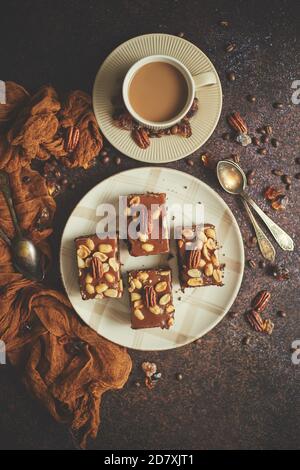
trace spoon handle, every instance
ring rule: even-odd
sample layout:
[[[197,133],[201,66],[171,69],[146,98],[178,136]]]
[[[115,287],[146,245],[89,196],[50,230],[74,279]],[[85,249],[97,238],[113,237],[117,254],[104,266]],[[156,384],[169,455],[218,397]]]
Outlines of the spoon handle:
[[[0,171],[0,189],[3,194],[9,209],[10,213],[14,226],[17,236],[21,238],[22,234],[17,217],[14,207],[12,197],[9,179],[8,175],[3,171]]]
[[[273,222],[271,218],[264,213],[260,208],[246,193],[242,193],[242,197],[248,202],[260,217],[267,227],[280,247],[284,250],[289,251],[294,251],[294,243],[290,236],[274,222]]]
[[[257,222],[247,202],[243,199],[242,200],[245,208],[254,228],[260,250],[263,257],[269,261],[274,262],[276,253],[275,249]]]
[[[11,242],[9,238],[4,231],[0,228],[0,238],[1,238],[10,246],[11,246]]]

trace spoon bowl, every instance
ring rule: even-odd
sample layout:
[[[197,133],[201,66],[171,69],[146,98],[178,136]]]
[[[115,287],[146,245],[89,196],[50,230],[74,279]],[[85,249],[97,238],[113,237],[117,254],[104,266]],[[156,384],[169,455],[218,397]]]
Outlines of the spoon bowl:
[[[242,169],[236,163],[229,161],[219,161],[217,165],[217,176],[220,184],[225,191],[231,194],[238,195],[243,193],[246,187],[247,183],[246,176]]]
[[[33,243],[29,240],[22,237],[14,239],[11,244],[13,256],[13,262],[18,271],[22,273],[26,278],[37,281],[42,281],[44,278],[44,271],[42,267],[42,254]]]
[[[22,233],[18,220],[14,206],[12,196],[9,177],[4,171],[0,171],[0,191],[2,192],[7,204],[15,230],[16,235],[11,242],[2,230],[0,232],[0,236],[7,242],[11,249],[14,267],[27,278],[36,281],[42,281],[45,275],[44,268],[43,257],[40,251],[31,240],[25,238]]]

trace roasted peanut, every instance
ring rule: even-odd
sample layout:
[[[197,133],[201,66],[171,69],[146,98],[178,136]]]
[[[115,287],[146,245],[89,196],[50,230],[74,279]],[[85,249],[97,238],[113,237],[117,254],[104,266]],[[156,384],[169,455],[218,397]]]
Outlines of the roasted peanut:
[[[164,295],[160,298],[159,303],[161,305],[165,305],[169,303],[171,299],[171,298],[170,294],[166,294]]]
[[[129,202],[130,207],[131,206],[140,204],[140,198],[139,196],[135,196],[131,198]]]
[[[93,257],[96,257],[100,259],[100,261],[104,262],[108,259],[107,255],[103,254],[105,253],[101,253],[98,251],[94,253],[93,252]]]
[[[141,310],[139,309],[135,309],[134,312],[135,317],[140,320],[143,320],[144,318],[144,316]]]
[[[214,269],[213,273],[213,277],[214,279],[217,283],[221,283],[222,281],[222,274],[220,270],[218,269]]]
[[[214,240],[212,238],[208,238],[207,242],[206,243],[207,248],[211,250],[214,250],[216,248],[216,244]]]
[[[86,288],[87,293],[91,295],[95,293],[95,289],[93,285],[91,284],[86,284],[85,288]]]
[[[107,284],[103,283],[98,284],[95,288],[97,290],[95,291],[99,294],[102,293],[108,289],[108,288]]]
[[[158,292],[162,292],[166,290],[168,285],[167,282],[163,281],[158,283],[155,285],[155,291]]]
[[[86,243],[87,247],[91,250],[89,251],[93,251],[95,247],[95,245],[92,239],[88,238],[85,243]]]
[[[187,282],[189,286],[194,287],[198,286],[202,286],[203,284],[203,279],[201,278],[189,278]]]
[[[209,277],[210,276],[213,274],[213,265],[212,263],[208,263],[205,268],[204,271],[205,275]]]
[[[135,286],[136,289],[142,289],[142,284],[140,280],[136,278],[137,279],[133,279],[133,282],[132,280],[134,286]]]
[[[78,267],[82,269],[85,268],[85,262],[81,257],[77,256],[77,261]]]
[[[90,254],[91,252],[87,246],[83,245],[79,245],[79,246],[77,250],[77,256],[82,259],[83,259],[87,258]]]
[[[93,281],[93,276],[92,278],[91,274],[88,273],[86,276],[85,280],[86,284],[91,284]]]
[[[118,291],[115,289],[106,289],[108,290],[104,291],[104,295],[107,297],[114,298],[118,296]]]
[[[134,293],[131,293],[131,300],[132,302],[138,300],[139,300],[143,297],[140,296],[142,295],[136,292],[132,292]]]
[[[146,243],[142,244],[142,249],[147,252],[150,252],[154,250],[154,245],[149,243]]]
[[[170,306],[169,304],[166,308],[166,312],[168,313],[171,313],[175,311],[175,310],[174,306],[170,304]]]
[[[105,276],[105,280],[106,278],[107,282],[112,283],[115,281],[115,276],[109,273],[106,273]]]
[[[191,277],[193,278],[197,278],[200,277],[200,271],[197,269],[190,269],[187,274]]]
[[[140,272],[138,275],[138,277],[142,282],[147,280],[149,277],[148,273],[144,272]]]
[[[215,229],[214,229],[210,227],[205,229],[205,233],[207,237],[212,239],[215,240],[216,240],[216,234]]]
[[[161,308],[157,305],[156,305],[152,307],[149,307],[149,311],[152,313],[158,315],[156,314],[161,314],[162,312]]]
[[[106,253],[106,254],[111,252],[113,249],[111,245],[109,244],[99,244],[98,249],[101,253]]]

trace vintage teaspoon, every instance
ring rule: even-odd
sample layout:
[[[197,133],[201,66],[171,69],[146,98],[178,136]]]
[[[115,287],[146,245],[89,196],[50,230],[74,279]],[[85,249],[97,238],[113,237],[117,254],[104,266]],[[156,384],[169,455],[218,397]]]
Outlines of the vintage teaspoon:
[[[242,200],[242,201],[255,231],[259,248],[263,257],[269,261],[274,262],[276,254],[275,249],[270,241],[262,230],[258,223],[257,222],[247,202],[243,199]],[[221,185],[223,186],[222,182]]]
[[[290,236],[266,215],[245,191],[247,183],[246,176],[245,174],[238,164],[227,160],[218,162],[217,169],[217,175],[220,183],[224,190],[231,194],[240,195],[243,199],[245,201],[250,204],[265,224],[273,236],[276,241],[283,250],[293,251],[294,247],[294,243]]]
[[[43,280],[45,273],[44,274],[42,255],[39,249],[35,246],[31,240],[25,238],[22,234],[13,204],[9,180],[7,174],[0,170],[0,189],[4,196],[10,212],[15,229],[16,234],[13,240],[9,242],[11,248],[13,259],[13,263],[16,269],[29,279],[39,281]]]

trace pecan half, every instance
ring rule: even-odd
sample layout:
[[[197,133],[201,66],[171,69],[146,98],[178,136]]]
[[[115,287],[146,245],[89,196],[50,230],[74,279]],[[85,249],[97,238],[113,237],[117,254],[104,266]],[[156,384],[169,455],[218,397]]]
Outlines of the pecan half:
[[[234,112],[230,114],[227,119],[229,124],[233,130],[240,134],[247,134],[248,130],[247,126],[244,120],[238,112]]]
[[[201,258],[201,251],[198,249],[194,250],[190,250],[188,257],[188,265],[190,269],[196,269],[199,267]]]
[[[147,131],[143,128],[137,128],[139,129],[134,129],[132,132],[132,136],[137,145],[141,148],[144,149],[148,148],[150,144],[150,139]]]
[[[69,152],[73,152],[75,149],[79,141],[80,132],[78,127],[74,126],[72,126],[68,128],[66,142],[66,151]]]
[[[104,272],[103,268],[103,264],[99,258],[98,257],[94,257],[93,256],[91,265],[92,271],[92,276],[94,280],[99,281],[100,281],[103,276]]]
[[[259,292],[252,303],[252,305],[253,309],[260,313],[264,311],[271,297],[271,296],[270,292],[264,290],[260,292]]]
[[[261,316],[257,311],[253,310],[251,310],[251,311],[247,313],[247,318],[250,324],[255,331],[259,332],[263,332],[265,327],[264,324],[264,322]]]
[[[145,286],[144,292],[145,302],[147,307],[154,307],[156,304],[157,306],[157,298],[156,293],[153,287],[154,286]]]

